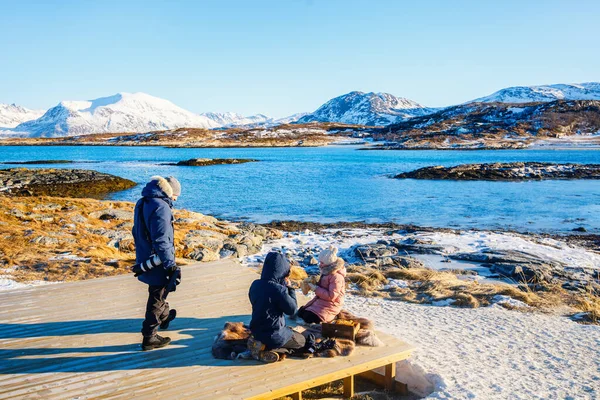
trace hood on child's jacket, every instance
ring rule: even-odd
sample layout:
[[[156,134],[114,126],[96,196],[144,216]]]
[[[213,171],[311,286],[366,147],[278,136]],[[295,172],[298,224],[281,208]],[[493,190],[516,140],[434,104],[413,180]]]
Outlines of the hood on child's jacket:
[[[266,257],[260,279],[255,280],[252,284],[249,291],[249,298],[252,305],[252,319],[250,323],[250,327],[255,339],[259,340],[269,348],[273,349],[283,346],[292,336],[291,330],[286,327],[284,314],[293,315],[297,310],[297,302],[294,289],[286,287],[284,281],[290,271],[290,266],[284,255],[272,251]]]
[[[290,272],[290,265],[289,263],[283,254],[276,252],[270,252],[266,256],[261,275],[261,280],[270,281],[281,284],[284,284],[285,278],[289,276]]]
[[[337,272],[341,274],[345,277],[346,276],[346,272],[344,260],[340,258],[338,258],[334,263],[320,268],[321,275],[323,276],[327,275],[331,275]]]

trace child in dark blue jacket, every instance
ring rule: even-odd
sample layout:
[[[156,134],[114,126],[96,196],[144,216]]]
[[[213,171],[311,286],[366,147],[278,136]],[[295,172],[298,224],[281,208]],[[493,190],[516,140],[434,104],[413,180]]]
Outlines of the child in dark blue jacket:
[[[270,252],[266,257],[260,279],[253,281],[249,291],[249,296],[252,307],[252,319],[250,325],[252,336],[249,342],[249,348],[255,358],[265,362],[274,362],[279,360],[278,352],[284,352],[290,350],[304,348],[306,340],[302,335],[286,327],[284,314],[292,316],[297,310],[297,303],[295,291],[289,286],[290,265],[284,256],[277,252]]]

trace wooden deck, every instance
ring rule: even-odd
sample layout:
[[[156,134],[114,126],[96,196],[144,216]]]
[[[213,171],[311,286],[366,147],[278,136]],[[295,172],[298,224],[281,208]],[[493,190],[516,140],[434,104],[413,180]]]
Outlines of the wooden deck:
[[[140,351],[140,331],[148,288],[130,275],[0,292],[0,399],[58,399],[121,398],[126,399],[159,398],[168,399],[273,398],[294,393],[297,399],[302,390],[335,380],[344,378],[350,394],[353,375],[394,363],[408,356],[412,347],[388,335],[380,335],[386,346],[378,348],[358,347],[352,356],[329,359],[287,360],[281,363],[266,365],[251,361],[229,361],[212,359],[211,342],[226,321],[249,321],[251,308],[247,296],[249,285],[258,276],[246,268],[231,262],[220,261],[211,263],[183,267],[183,285],[168,297],[172,307],[178,309],[178,316],[167,333],[174,341],[169,347],[148,352]],[[388,378],[393,379],[394,367],[388,367]]]

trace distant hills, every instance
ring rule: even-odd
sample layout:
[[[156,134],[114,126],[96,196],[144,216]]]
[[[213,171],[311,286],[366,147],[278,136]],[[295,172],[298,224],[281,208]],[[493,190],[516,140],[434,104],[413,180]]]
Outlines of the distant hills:
[[[519,86],[506,88],[498,91],[488,96],[476,99],[470,102],[484,102],[488,103],[492,102],[511,103],[548,102],[558,100],[600,100],[600,83],[596,82],[588,82],[590,83],[572,84],[562,84],[535,86]]]
[[[577,84],[560,84],[541,86],[522,86],[505,88],[487,96],[472,100],[462,105],[443,108],[429,108],[412,100],[385,93],[363,92],[355,91],[333,98],[311,113],[301,113],[285,118],[277,119],[261,114],[246,116],[231,112],[198,114],[184,109],[169,101],[143,93],[122,93],[87,101],[63,101],[46,111],[32,110],[14,104],[8,105],[0,104],[0,133],[5,136],[56,137],[92,134],[125,132],[136,133],[183,128],[199,128],[210,129],[242,126],[249,127],[271,126],[287,123],[331,122],[372,126],[394,126],[395,131],[407,121],[424,124],[428,121],[427,116],[441,113],[471,104],[492,103],[520,104],[527,103],[544,103],[562,100],[600,100],[600,83],[592,82]],[[511,118],[519,120],[519,115],[511,114]],[[459,115],[470,108],[464,107]]]
[[[344,95],[331,99],[320,107],[314,112],[306,115],[298,120],[299,123],[316,122],[338,122],[352,124],[358,124],[370,126],[383,125],[387,125],[415,117],[432,113],[436,110],[425,107],[412,100],[391,95],[387,93],[364,93],[359,91],[355,91]]]

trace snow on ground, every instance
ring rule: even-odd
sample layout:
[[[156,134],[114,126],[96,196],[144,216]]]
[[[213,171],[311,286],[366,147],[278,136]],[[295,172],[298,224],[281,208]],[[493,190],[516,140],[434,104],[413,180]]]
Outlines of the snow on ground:
[[[342,257],[351,257],[349,251],[352,245],[374,243],[381,239],[391,240],[404,239],[416,239],[443,246],[446,254],[478,252],[488,249],[503,250],[519,250],[553,262],[560,262],[568,266],[593,269],[600,269],[600,254],[594,253],[580,247],[571,246],[564,242],[548,238],[528,237],[520,234],[507,232],[475,231],[465,231],[456,233],[446,232],[420,232],[404,234],[395,233],[388,235],[387,230],[379,229],[346,229],[341,231],[335,230],[327,230],[322,233],[317,233],[307,230],[303,232],[286,233],[282,239],[271,241],[264,245],[261,253],[250,256],[244,260],[248,263],[261,262],[269,251],[276,249],[290,251],[306,248],[323,249],[332,244],[339,248]],[[425,256],[413,255],[423,261],[432,268],[438,268],[442,266]],[[461,263],[455,261],[442,267],[460,267]],[[334,235],[335,231],[343,234]]]
[[[573,247],[564,242],[548,238],[533,240],[523,235],[503,232],[499,233],[484,231],[465,231],[458,234],[441,232],[417,234],[419,238],[432,240],[435,244],[450,248],[455,247],[457,252],[477,252],[485,249],[506,250],[517,250],[534,255],[540,258],[562,263],[566,265],[584,268],[600,269],[600,255],[579,247]]]
[[[5,275],[0,275],[0,291],[26,288],[43,285],[47,284],[60,283],[58,282],[34,281],[23,283],[12,280],[9,276]]]
[[[354,313],[367,316],[375,321],[378,329],[401,338],[417,347],[410,362],[399,365],[398,374],[406,376],[410,373],[409,389],[420,393],[436,390],[427,398],[442,399],[600,399],[600,326],[578,324],[565,318],[535,313],[525,313],[506,310],[499,306],[495,307],[471,309],[426,306],[386,300],[347,296],[345,308]]]

